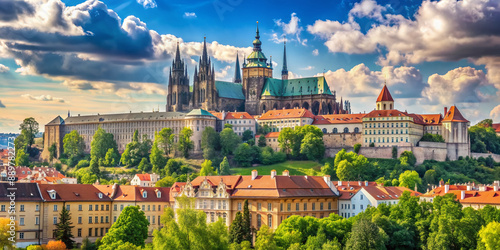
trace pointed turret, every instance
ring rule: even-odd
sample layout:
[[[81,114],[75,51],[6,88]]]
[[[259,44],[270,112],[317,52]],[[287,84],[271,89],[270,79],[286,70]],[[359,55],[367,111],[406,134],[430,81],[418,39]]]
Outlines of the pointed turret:
[[[254,47],[253,51],[261,51],[261,44],[262,44],[260,40],[259,40],[260,38],[258,25],[258,21],[257,23],[256,32],[255,40],[253,42]]]
[[[235,73],[234,77],[233,82],[237,83],[241,83],[242,82],[241,78],[240,67],[238,55],[238,52],[237,54],[235,66]]]
[[[284,46],[283,62],[282,73],[282,80],[287,80],[288,78],[287,62],[286,55],[286,39],[285,37]]]
[[[201,60],[201,64],[206,65],[208,65],[208,56],[206,44],[206,37],[204,37],[203,51],[202,54]]]
[[[393,110],[394,108],[394,100],[391,95],[386,85],[384,83],[384,86],[377,99],[376,104],[377,105],[376,109],[379,110]]]
[[[180,61],[180,55],[179,42],[177,42],[177,46],[176,51],[175,61]]]

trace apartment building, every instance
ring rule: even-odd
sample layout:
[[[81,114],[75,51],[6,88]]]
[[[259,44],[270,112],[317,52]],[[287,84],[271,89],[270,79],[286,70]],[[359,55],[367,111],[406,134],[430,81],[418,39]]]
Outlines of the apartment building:
[[[160,176],[157,174],[151,173],[153,174],[149,174],[145,173],[147,174],[136,174],[131,181],[130,184],[133,185],[144,187],[154,187],[157,181],[160,180]]]
[[[241,137],[246,130],[250,130],[252,132],[252,136],[256,134],[256,126],[257,124],[255,118],[250,115],[246,112],[224,112],[226,111],[220,112],[210,111],[210,113],[217,117],[217,124],[216,131],[220,132],[224,128],[225,124],[231,124],[234,132]]]
[[[263,126],[266,125],[272,128],[272,132],[280,132],[284,128],[293,128],[299,126],[309,125],[313,123],[315,117],[313,113],[307,109],[301,108],[296,108],[292,109],[280,109],[270,110],[261,115],[258,119],[259,126]]]

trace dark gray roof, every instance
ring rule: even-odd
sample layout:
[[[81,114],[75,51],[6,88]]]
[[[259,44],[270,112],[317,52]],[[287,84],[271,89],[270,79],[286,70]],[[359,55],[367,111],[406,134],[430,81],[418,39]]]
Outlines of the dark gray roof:
[[[77,116],[73,116],[66,118],[64,122],[66,125],[70,124],[74,124],[94,122],[105,122],[128,121],[156,120],[177,119],[183,119],[187,113],[175,112],[142,112],[140,113],[133,113],[111,114],[101,114],[93,115]]]
[[[57,117],[52,120],[52,121],[47,124],[48,125],[59,125],[64,124],[64,119],[63,119],[59,116],[57,116]]]
[[[40,201],[42,200],[38,187],[36,183],[15,183],[14,186],[11,186],[10,183],[0,183],[0,201],[6,201],[10,200],[10,197],[6,196],[11,192],[15,192],[15,200],[18,201]],[[8,190],[8,188],[15,188],[18,190]]]

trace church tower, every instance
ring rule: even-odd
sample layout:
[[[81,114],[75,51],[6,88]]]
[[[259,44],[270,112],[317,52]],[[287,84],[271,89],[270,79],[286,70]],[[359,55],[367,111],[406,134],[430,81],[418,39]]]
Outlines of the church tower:
[[[215,83],[215,78],[214,69],[207,52],[206,41],[206,36],[204,40],[202,56],[200,58],[199,62],[198,69],[195,68],[195,72],[193,82],[193,92],[191,101],[193,109],[200,108],[208,110],[215,110],[217,107]]]
[[[169,76],[166,111],[183,111],[188,110],[189,106],[190,93],[189,92],[189,78],[187,74],[187,69],[183,60],[181,60],[179,45],[178,41],[177,44],[176,54],[171,66]]]
[[[257,26],[255,39],[253,42],[253,51],[246,59],[246,63],[243,64],[243,88],[245,99],[245,111],[252,115],[261,114],[265,108],[261,107],[260,100],[262,91],[266,78],[272,78],[272,65],[267,63],[267,59],[262,51],[258,25],[257,21]]]
[[[376,104],[376,109],[379,110],[391,110],[395,109],[394,106],[394,101],[386,85],[385,84],[377,99]]]
[[[240,67],[238,54],[237,53],[236,60],[235,69],[235,73],[233,81],[235,83],[240,83],[242,82],[240,70]]]
[[[284,42],[284,50],[283,59],[282,76],[282,80],[288,80],[288,72],[287,67],[286,50],[286,39]]]

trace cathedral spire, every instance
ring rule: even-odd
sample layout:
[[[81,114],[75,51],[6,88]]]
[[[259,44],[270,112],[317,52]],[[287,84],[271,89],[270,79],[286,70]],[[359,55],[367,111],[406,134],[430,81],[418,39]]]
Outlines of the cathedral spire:
[[[175,59],[176,62],[180,61],[180,55],[179,42],[177,42],[176,54]]]
[[[203,52],[201,60],[201,64],[208,65],[208,59],[209,61],[208,57],[206,43],[206,37],[204,37]]]
[[[238,54],[237,52],[236,60],[235,69],[235,73],[234,77],[233,82],[237,83],[241,83],[241,79],[240,66],[239,61]]]
[[[284,46],[283,61],[282,74],[282,78],[283,80],[287,80],[288,78],[287,62],[286,55],[286,35],[285,37]]]
[[[262,44],[260,40],[259,40],[260,38],[258,25],[258,21],[257,20],[257,24],[255,40],[254,39],[253,44],[254,46],[253,51],[261,51],[261,44]]]

